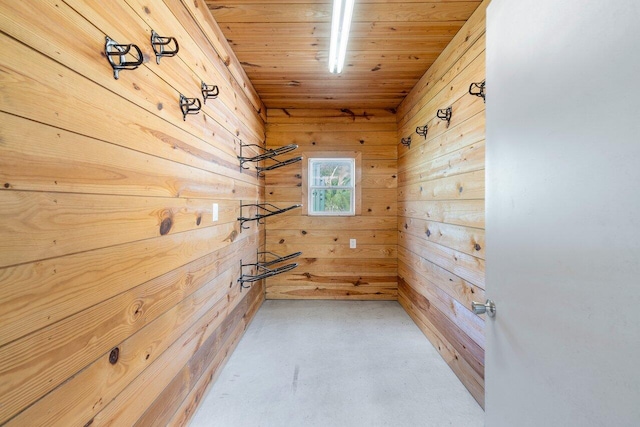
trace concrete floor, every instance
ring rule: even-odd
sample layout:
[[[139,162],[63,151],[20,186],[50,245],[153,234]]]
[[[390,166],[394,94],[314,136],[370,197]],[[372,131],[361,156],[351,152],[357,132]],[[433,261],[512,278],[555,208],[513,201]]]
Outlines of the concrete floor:
[[[346,426],[484,426],[484,413],[430,343],[397,302],[305,301],[265,301],[217,381],[206,395],[191,422],[190,427],[219,426],[225,427]]]

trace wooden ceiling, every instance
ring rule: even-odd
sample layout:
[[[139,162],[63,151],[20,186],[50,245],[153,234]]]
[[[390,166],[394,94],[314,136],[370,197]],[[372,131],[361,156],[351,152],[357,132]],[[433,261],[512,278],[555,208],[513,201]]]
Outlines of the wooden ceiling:
[[[332,0],[205,0],[265,105],[269,108],[376,108],[395,109],[481,2],[452,0],[413,1],[409,0],[356,0],[350,38],[343,72],[337,76],[328,72],[328,56],[332,7]]]

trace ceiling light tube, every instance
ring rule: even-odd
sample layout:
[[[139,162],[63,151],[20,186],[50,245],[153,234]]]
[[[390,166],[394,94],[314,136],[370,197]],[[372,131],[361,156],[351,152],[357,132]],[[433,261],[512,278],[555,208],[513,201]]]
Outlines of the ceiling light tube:
[[[354,0],[334,0],[333,6],[332,23],[332,27],[330,43],[329,70],[332,73],[341,73],[343,68],[346,55],[346,51],[353,12]]]

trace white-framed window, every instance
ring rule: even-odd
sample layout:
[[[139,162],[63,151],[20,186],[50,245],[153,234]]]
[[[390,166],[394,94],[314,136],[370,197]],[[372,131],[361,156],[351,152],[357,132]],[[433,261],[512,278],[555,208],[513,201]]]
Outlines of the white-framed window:
[[[308,215],[347,216],[352,216],[356,214],[356,165],[355,158],[342,158],[338,157],[330,158],[308,158]]]

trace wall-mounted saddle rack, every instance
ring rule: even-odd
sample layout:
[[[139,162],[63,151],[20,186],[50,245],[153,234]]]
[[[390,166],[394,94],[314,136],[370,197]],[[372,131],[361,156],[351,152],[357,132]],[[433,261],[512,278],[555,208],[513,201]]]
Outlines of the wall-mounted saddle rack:
[[[240,285],[242,290],[244,288],[249,288],[249,286],[245,286],[245,283],[251,283],[270,277],[287,272],[299,266],[298,263],[287,264],[277,267],[272,267],[276,264],[293,259],[303,254],[300,252],[295,253],[281,257],[270,252],[259,252],[258,257],[255,263],[243,264],[242,260],[240,260],[240,268],[241,274],[237,281]],[[259,261],[259,254],[270,254],[276,258],[270,261]],[[243,269],[246,267],[250,267],[255,268],[256,274],[244,274]]]
[[[258,166],[256,169],[258,176],[261,172],[272,170],[291,164],[298,162],[302,160],[301,156],[296,157],[283,161],[281,161],[275,158],[276,156],[288,153],[298,148],[298,145],[292,144],[275,149],[268,150],[261,146],[256,144],[241,144],[240,149],[240,154],[238,158],[240,161],[240,169],[249,169],[243,165],[248,162],[252,162],[255,163],[269,159],[270,159],[276,162],[271,165],[262,167]],[[244,147],[256,147],[261,150],[265,150],[264,153],[251,157],[245,157],[242,152]]]
[[[420,126],[416,127],[416,134],[417,134],[424,137],[425,141],[427,136],[428,130],[428,126],[426,123],[424,126]]]
[[[471,84],[469,88],[469,94],[472,95],[477,96],[482,98],[486,104],[485,91],[486,80],[481,81],[483,82],[475,83],[477,82],[471,83]]]
[[[256,167],[257,174],[260,176],[260,174],[264,171],[268,171],[272,170],[291,164],[298,162],[302,160],[302,156],[297,156],[299,157],[292,158],[284,161],[280,161],[277,159],[273,158],[272,160],[277,162],[271,165],[262,167],[260,166]]]
[[[201,82],[201,90],[203,98],[204,103],[206,104],[206,100],[209,98],[214,99],[219,95],[219,89],[217,85],[208,85],[203,82]]]
[[[183,116],[183,121],[186,121],[186,116],[189,114],[195,114],[199,113],[202,105],[198,98],[188,98],[181,94],[180,95],[180,100],[179,98],[180,106]]]
[[[401,138],[401,140],[400,142],[402,145],[407,147],[410,148],[411,142],[412,137],[410,136],[406,138]]]
[[[177,41],[175,37],[164,37],[159,35],[152,29],[151,38],[151,44],[153,48],[156,58],[156,63],[159,64],[161,57],[171,57],[176,55],[179,50],[179,46]],[[170,48],[171,44],[173,44],[174,48]]]
[[[243,204],[241,200],[240,205],[240,217],[236,218],[240,221],[240,230],[246,229],[250,228],[244,226],[244,222],[254,221],[258,221],[259,224],[263,224],[262,220],[273,215],[277,215],[302,206],[301,204],[292,205],[286,208],[281,208],[269,203],[265,203]],[[245,217],[243,213],[243,208],[256,207],[256,212],[254,217]]]
[[[290,255],[280,256],[272,252],[266,251],[256,253],[258,254],[258,259],[261,254],[265,260],[261,264],[262,266],[267,267],[299,257],[303,252],[297,252],[289,254]],[[267,256],[274,258],[268,261],[266,260]]]
[[[436,115],[439,119],[448,121],[447,122],[447,128],[449,127],[452,115],[452,108],[451,106],[447,107],[448,108],[438,110]]]
[[[119,44],[114,40],[107,36],[106,35],[105,48],[105,54],[109,62],[113,69],[114,77],[117,81],[119,77],[119,71],[124,70],[134,70],[143,63],[143,55],[139,47],[134,44]],[[126,57],[132,58],[129,61]]]

